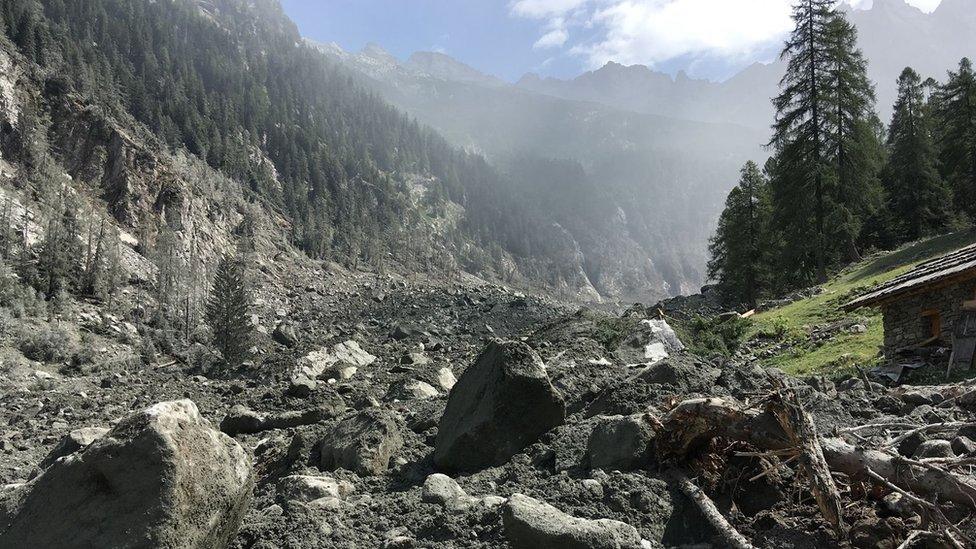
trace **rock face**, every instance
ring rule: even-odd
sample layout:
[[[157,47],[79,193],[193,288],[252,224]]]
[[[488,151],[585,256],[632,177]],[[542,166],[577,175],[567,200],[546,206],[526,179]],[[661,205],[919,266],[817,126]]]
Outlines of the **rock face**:
[[[444,413],[439,423],[434,456],[436,466],[445,470],[471,471],[503,463],[547,431],[565,422],[565,404],[562,396],[551,384],[541,358],[525,343],[506,341],[493,341],[485,349],[474,364],[465,371],[452,390]]]
[[[339,467],[353,471],[362,476],[381,475],[387,470],[391,458],[404,444],[397,422],[390,412],[378,409],[366,409],[340,422],[333,432],[324,438],[319,444],[321,459],[321,467],[326,470],[333,470]]]
[[[602,418],[592,432],[587,445],[587,455],[590,467],[594,469],[629,471],[641,465],[648,457],[648,448],[653,435],[651,425],[639,414],[628,416],[612,416]]]
[[[502,508],[504,531],[505,536],[514,549],[639,549],[641,545],[641,538],[636,529],[625,523],[608,519],[590,520],[573,517],[562,512],[550,505],[521,494],[513,494]]]
[[[109,428],[97,427],[87,427],[74,430],[64,437],[59,442],[45,458],[40,465],[41,469],[46,469],[58,459],[72,454],[86,447],[109,432]]]
[[[216,430],[201,417],[193,401],[182,400],[160,403],[126,418],[109,432],[89,445],[84,451],[52,464],[45,472],[18,490],[4,493],[0,502],[0,547],[131,547],[198,548],[225,547],[236,532],[251,496],[253,481],[250,461],[244,450],[232,439]]]

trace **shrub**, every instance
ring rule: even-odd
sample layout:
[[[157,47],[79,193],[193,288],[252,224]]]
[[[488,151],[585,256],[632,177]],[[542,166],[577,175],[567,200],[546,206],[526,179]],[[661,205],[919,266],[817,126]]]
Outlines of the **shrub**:
[[[34,329],[26,327],[19,340],[18,347],[24,356],[32,360],[49,363],[64,362],[73,356],[77,350],[77,346],[70,332],[59,325],[45,326]]]

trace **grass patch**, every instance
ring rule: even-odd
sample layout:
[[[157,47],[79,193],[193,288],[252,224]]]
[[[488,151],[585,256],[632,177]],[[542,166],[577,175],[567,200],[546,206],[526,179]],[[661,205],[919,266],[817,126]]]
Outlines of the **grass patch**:
[[[840,307],[869,288],[879,285],[909,271],[916,264],[967,245],[976,241],[976,229],[932,238],[907,245],[893,252],[873,256],[840,272],[824,285],[822,294],[801,300],[782,307],[755,315],[748,337],[792,341],[796,344],[791,351],[761,360],[764,366],[777,367],[789,373],[802,375],[819,374],[835,375],[852,370],[855,366],[872,367],[878,362],[878,351],[883,342],[882,314],[876,309],[863,309],[850,313],[843,312]],[[863,334],[842,333],[816,348],[809,344],[807,335],[810,327],[841,320],[847,318],[859,318],[864,320],[868,330]]]

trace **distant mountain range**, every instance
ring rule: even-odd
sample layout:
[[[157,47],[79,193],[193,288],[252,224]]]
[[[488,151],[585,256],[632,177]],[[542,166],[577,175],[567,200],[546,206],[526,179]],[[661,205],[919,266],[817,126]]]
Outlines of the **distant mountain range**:
[[[376,93],[461,146],[484,155],[522,185],[526,198],[540,201],[535,207],[564,208],[553,213],[563,232],[579,249],[588,279],[602,296],[626,300],[694,291],[706,280],[707,242],[729,189],[737,182],[739,168],[748,159],[763,163],[773,115],[770,99],[776,94],[783,68],[779,62],[754,64],[723,83],[692,79],[680,72],[676,78],[641,65],[627,66],[613,63],[566,81],[528,74],[514,84],[489,76],[442,53],[419,52],[402,62],[374,43],[353,54],[333,45],[318,44],[319,49],[360,73]],[[889,120],[897,76],[908,64],[924,75],[942,79],[965,55],[976,57],[976,18],[973,0],[946,0],[934,13],[926,14],[900,0],[876,0],[872,9],[850,12],[860,31],[860,45],[871,63],[870,75],[877,84],[878,109],[883,121]],[[552,197],[561,193],[573,194],[578,204],[563,204]]]
[[[675,78],[642,65],[624,66],[612,62],[597,70],[585,73],[572,80],[544,79],[533,73],[525,76],[516,84],[521,88],[562,98],[597,102],[622,109],[702,121],[735,123],[757,128],[769,128],[773,114],[770,99],[778,92],[778,81],[784,71],[782,64],[778,61],[768,64],[756,63],[723,83],[691,79],[681,73]],[[878,111],[883,121],[889,121],[896,96],[896,80],[905,66],[911,66],[923,76],[943,80],[947,70],[954,69],[963,57],[976,57],[976,3],[972,0],[944,0],[934,12],[927,14],[902,0],[875,0],[870,10],[850,10],[850,19],[859,29],[859,44],[870,62],[869,75],[877,87]]]

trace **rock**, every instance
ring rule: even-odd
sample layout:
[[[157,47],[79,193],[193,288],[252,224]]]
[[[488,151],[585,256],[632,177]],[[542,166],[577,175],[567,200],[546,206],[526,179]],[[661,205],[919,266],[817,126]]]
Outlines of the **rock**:
[[[627,416],[614,416],[602,417],[592,431],[587,444],[587,455],[590,467],[595,469],[629,471],[642,465],[648,459],[648,447],[653,435],[652,427],[641,414]]]
[[[394,383],[388,392],[387,398],[394,400],[408,401],[409,400],[425,400],[435,398],[439,396],[438,391],[432,386],[425,382],[412,379],[405,379]]]
[[[235,436],[239,434],[251,434],[274,429],[284,429],[313,424],[326,420],[335,418],[345,411],[345,405],[340,397],[336,396],[320,404],[318,407],[305,410],[293,410],[265,415],[257,413],[241,405],[234,405],[220,424],[220,430],[231,436]]]
[[[291,348],[295,347],[298,343],[298,337],[295,329],[293,325],[287,322],[282,322],[277,325],[272,333],[272,339],[276,342],[286,347]]]
[[[233,436],[242,433],[256,433],[261,431],[265,421],[264,417],[242,405],[238,404],[233,406],[220,423],[220,430],[228,435]]]
[[[922,442],[913,454],[913,458],[918,459],[925,458],[948,457],[955,457],[950,441],[939,439],[934,439]]]
[[[638,363],[654,364],[668,357],[685,349],[682,343],[668,323],[662,319],[646,319],[641,321],[639,328],[627,337],[615,353],[617,357],[621,362],[633,364]]]
[[[247,453],[231,438],[211,427],[190,400],[161,403],[123,419],[112,430],[80,452],[54,463],[40,475],[14,493],[5,492],[0,499],[0,547],[226,547],[234,536],[250,501],[253,484],[252,470]]]
[[[363,350],[355,340],[348,340],[333,346],[313,351],[302,358],[292,376],[292,381],[301,381],[305,378],[312,380],[331,376],[343,379],[349,379],[359,368],[368,366],[375,362],[376,357]]]
[[[440,387],[445,391],[450,391],[458,381],[450,368],[444,367],[437,371],[437,381]]]
[[[39,465],[41,469],[46,469],[58,459],[75,453],[83,449],[96,440],[100,438],[110,431],[108,428],[98,427],[87,427],[71,431],[68,435],[64,436]]]
[[[398,324],[392,329],[390,337],[395,340],[398,341],[414,336],[418,333],[412,328],[402,324]]]
[[[635,528],[622,522],[607,519],[591,520],[576,518],[562,512],[550,505],[521,494],[513,494],[502,508],[504,535],[514,549],[641,549],[641,538]]]
[[[286,501],[309,502],[326,498],[342,499],[355,489],[350,483],[337,481],[331,477],[304,475],[291,475],[283,478],[279,481],[278,488],[279,497]]]
[[[898,445],[897,449],[900,454],[907,457],[912,457],[923,442],[927,440],[926,436],[920,432],[916,432],[906,438]]]
[[[434,503],[445,505],[454,500],[468,496],[463,489],[451,477],[439,473],[435,473],[428,476],[424,483],[422,493],[422,501],[430,503]]]
[[[583,487],[596,499],[603,499],[604,495],[604,489],[601,483],[594,479],[584,479],[582,482]]]
[[[495,340],[489,344],[474,364],[465,371],[451,392],[446,408],[439,422],[434,454],[435,465],[444,470],[471,471],[503,463],[534,441],[542,434],[565,421],[565,405],[562,395],[552,386],[540,357],[525,343]]]
[[[428,364],[430,361],[429,357],[423,352],[416,351],[410,352],[402,356],[399,364],[419,366]]]
[[[381,409],[370,408],[359,412],[341,421],[334,430],[319,443],[321,458],[321,467],[326,470],[333,470],[340,467],[353,471],[362,476],[381,475],[387,470],[391,457],[403,446],[403,440],[397,423],[391,412]]]
[[[951,448],[956,455],[969,457],[976,456],[976,442],[965,436],[956,436],[951,442]]]
[[[289,387],[287,391],[288,395],[296,397],[303,398],[310,396],[317,386],[317,381],[302,374],[293,375],[289,383]]]
[[[931,396],[920,391],[906,391],[900,398],[907,404],[915,406],[928,405],[934,404],[933,403]]]
[[[849,329],[850,333],[855,334],[863,334],[867,333],[868,329],[864,324],[853,324]]]

